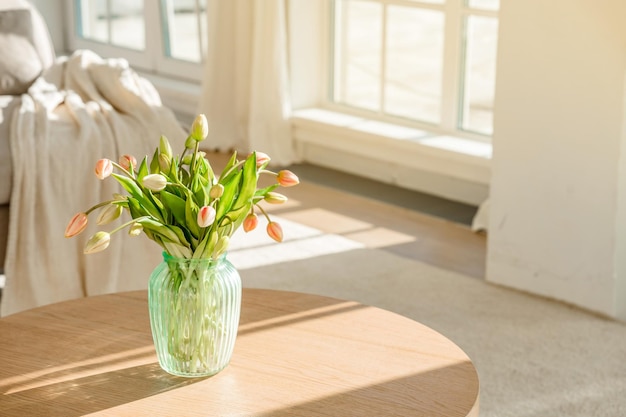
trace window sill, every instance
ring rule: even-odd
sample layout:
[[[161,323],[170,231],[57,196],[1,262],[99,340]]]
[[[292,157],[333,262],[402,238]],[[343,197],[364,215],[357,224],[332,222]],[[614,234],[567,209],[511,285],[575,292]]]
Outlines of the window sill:
[[[318,108],[295,110],[292,116],[294,136],[299,154],[304,162],[320,165],[407,188],[470,204],[477,205],[486,199],[488,193],[492,147],[490,143],[469,139],[435,134],[422,130],[375,121]]]

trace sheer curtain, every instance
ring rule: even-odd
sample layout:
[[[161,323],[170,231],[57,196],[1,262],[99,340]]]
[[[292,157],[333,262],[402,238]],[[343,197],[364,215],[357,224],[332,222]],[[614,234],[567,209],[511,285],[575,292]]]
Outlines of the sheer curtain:
[[[262,151],[270,155],[275,165],[288,165],[296,160],[291,134],[289,90],[288,92],[286,0],[208,0],[209,31],[208,52],[198,113],[204,113],[209,121],[210,131],[206,146],[211,149],[223,151],[235,149],[241,152]]]

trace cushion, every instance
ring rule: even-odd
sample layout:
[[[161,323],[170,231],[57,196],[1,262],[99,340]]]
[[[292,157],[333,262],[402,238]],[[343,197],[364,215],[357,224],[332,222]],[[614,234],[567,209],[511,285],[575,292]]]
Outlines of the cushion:
[[[31,15],[29,10],[5,10],[0,13],[0,94],[7,95],[23,94],[44,69],[33,44]]]
[[[0,94],[23,94],[42,71],[53,64],[55,57],[54,48],[45,22],[37,10],[27,0],[0,0]]]

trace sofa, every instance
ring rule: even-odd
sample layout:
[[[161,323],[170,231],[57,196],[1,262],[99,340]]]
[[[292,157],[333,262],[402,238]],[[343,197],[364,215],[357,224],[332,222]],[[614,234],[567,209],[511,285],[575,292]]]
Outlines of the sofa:
[[[27,0],[0,0],[0,271],[5,263],[8,234],[10,200],[12,180],[12,168],[11,151],[9,145],[9,126],[12,119],[13,112],[19,105],[22,93],[26,93],[29,87],[43,71],[51,66],[55,59],[55,51],[45,21],[37,10]]]

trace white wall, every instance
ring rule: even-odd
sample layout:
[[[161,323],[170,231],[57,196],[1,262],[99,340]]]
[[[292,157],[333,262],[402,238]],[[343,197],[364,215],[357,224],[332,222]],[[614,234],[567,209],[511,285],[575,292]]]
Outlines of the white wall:
[[[626,2],[619,0],[510,0],[502,2],[501,12],[491,191],[491,211],[488,246],[487,279],[493,282],[567,301],[601,313],[626,319],[626,301],[621,288],[626,288],[626,266],[620,259],[626,258],[626,206],[625,187],[624,80],[626,69]]]

